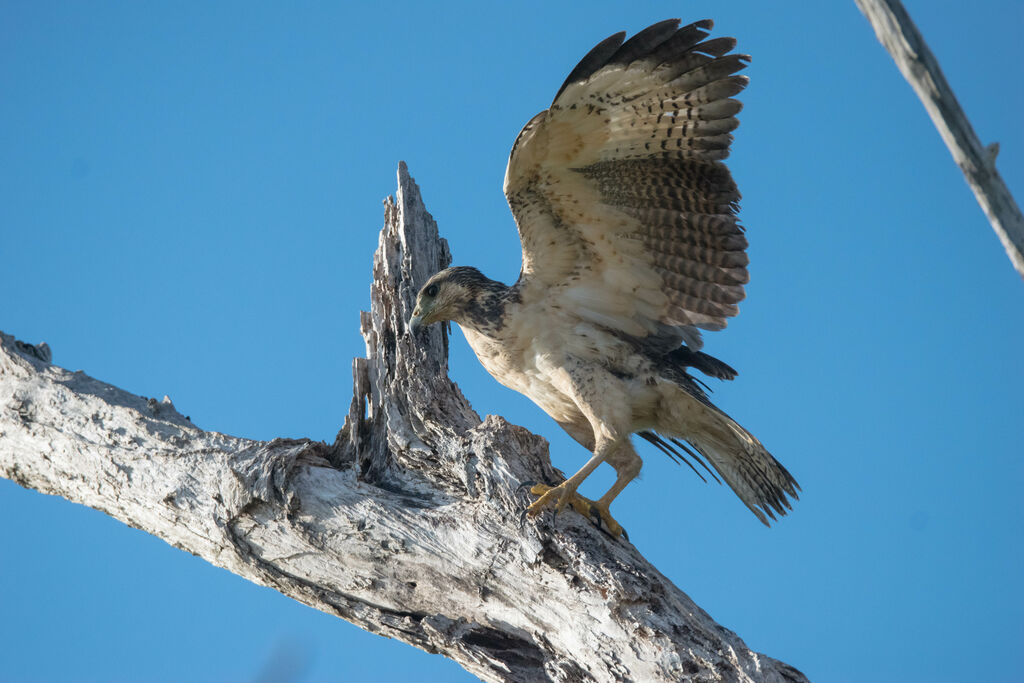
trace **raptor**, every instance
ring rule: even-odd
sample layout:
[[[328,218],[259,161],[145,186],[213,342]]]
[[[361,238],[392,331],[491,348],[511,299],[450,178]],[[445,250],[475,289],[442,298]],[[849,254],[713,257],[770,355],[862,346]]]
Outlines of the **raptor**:
[[[516,221],[522,246],[522,270],[512,286],[489,279],[472,267],[451,267],[435,274],[420,289],[409,325],[410,331],[441,321],[456,321],[485,369],[498,381],[531,399],[593,455],[579,471],[557,486],[534,485],[528,515],[568,506],[599,519],[608,532],[618,537],[623,528],[609,513],[611,502],[640,471],[642,462],[630,439],[634,433],[699,471],[686,457],[726,482],[763,524],[786,513],[799,488],[793,477],[754,436],[713,404],[690,368],[719,379],[733,379],[737,373],[728,365],[703,352],[701,330],[721,330],[736,313],[748,279],[747,239],[737,219],[739,192],[725,163],[741,106],[734,98],[748,83],[740,74],[750,56],[732,53],[736,40],[710,37],[710,19],[683,26],[675,19],[656,23],[628,39],[620,32],[597,44],[568,75],[549,108],[533,117],[514,140],[503,188]],[[576,489],[602,462],[612,465],[618,475],[611,489],[596,501],[581,497]]]

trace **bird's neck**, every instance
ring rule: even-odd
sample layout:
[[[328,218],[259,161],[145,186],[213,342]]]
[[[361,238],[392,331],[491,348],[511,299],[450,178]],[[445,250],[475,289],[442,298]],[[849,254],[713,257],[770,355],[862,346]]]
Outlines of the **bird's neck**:
[[[462,309],[454,320],[461,326],[492,338],[498,334],[505,325],[508,306],[518,300],[518,290],[514,287],[510,287],[500,282],[488,280],[480,286],[475,294]]]

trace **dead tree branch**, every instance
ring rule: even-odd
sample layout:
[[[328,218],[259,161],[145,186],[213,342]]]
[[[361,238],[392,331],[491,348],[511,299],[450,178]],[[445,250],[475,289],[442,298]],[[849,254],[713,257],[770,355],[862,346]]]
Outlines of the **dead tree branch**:
[[[736,635],[717,624],[627,543],[610,539],[573,514],[521,523],[521,481],[559,481],[542,439],[495,416],[481,421],[447,375],[447,339],[439,325],[431,329],[429,342],[413,344],[404,332],[417,285],[449,261],[449,253],[403,164],[400,168],[397,200],[386,202],[386,223],[374,261],[371,312],[361,316],[368,357],[354,361],[354,399],[335,445],[305,440],[254,441],[198,429],[169,402],[136,396],[89,377],[50,364],[49,350],[0,337],[0,475],[33,489],[90,506],[250,580],[364,628],[451,658],[487,681],[805,681],[801,673],[780,662],[751,652]]]
[[[1024,275],[1024,217],[994,165],[999,144],[983,147],[944,76],[937,61],[899,0],[855,0],[858,7],[870,22],[879,40],[893,58],[902,74],[917,94],[965,177],[1018,273]]]

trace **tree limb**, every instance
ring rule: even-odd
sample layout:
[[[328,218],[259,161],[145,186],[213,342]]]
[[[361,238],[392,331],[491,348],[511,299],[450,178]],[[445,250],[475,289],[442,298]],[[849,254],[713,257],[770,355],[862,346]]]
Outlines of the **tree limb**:
[[[899,0],[855,0],[856,4],[872,25],[879,40],[893,58],[901,72],[917,94],[965,177],[1018,273],[1024,277],[1024,220],[1019,208],[995,167],[998,143],[983,147],[944,76],[937,61]]]
[[[368,358],[354,361],[354,398],[345,424],[333,445],[305,440],[254,441],[198,429],[169,402],[136,396],[94,379],[50,364],[49,350],[0,335],[0,474],[23,486],[93,507],[248,579],[369,630],[454,659],[472,673],[487,681],[671,681],[806,681],[796,669],[750,651],[738,637],[714,621],[625,542],[612,540],[573,513],[521,523],[523,481],[560,482],[542,439],[493,415],[482,422],[447,375],[447,338],[439,325],[430,329],[426,342],[413,344],[404,331],[417,286],[451,258],[403,163],[396,201],[386,201],[386,222],[374,260],[371,313],[361,314]]]

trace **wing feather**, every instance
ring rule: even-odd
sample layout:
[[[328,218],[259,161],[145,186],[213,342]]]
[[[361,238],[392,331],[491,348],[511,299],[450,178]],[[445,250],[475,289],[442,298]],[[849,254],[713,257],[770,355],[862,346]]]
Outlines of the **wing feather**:
[[[575,311],[581,319],[634,336],[685,340],[695,347],[701,342],[693,327],[720,329],[737,313],[747,275],[746,239],[736,217],[740,195],[723,159],[727,157],[741,104],[732,98],[744,88],[748,79],[736,74],[750,62],[747,55],[729,53],[737,42],[731,38],[707,38],[713,22],[705,20],[680,28],[678,19],[656,23],[626,40],[621,32],[596,45],[569,74],[550,108],[531,119],[515,141],[506,174],[505,191],[519,228],[523,249],[523,269],[519,285],[525,300],[540,300]]]
[[[637,59],[650,55],[677,32],[680,19],[668,19],[645,28],[626,41],[608,60],[607,64],[619,64],[628,66]]]
[[[610,36],[590,50],[570,73],[556,95],[556,101],[568,85],[573,83],[586,80],[596,71],[605,66],[611,56],[616,53],[623,42],[626,33],[622,31]]]

